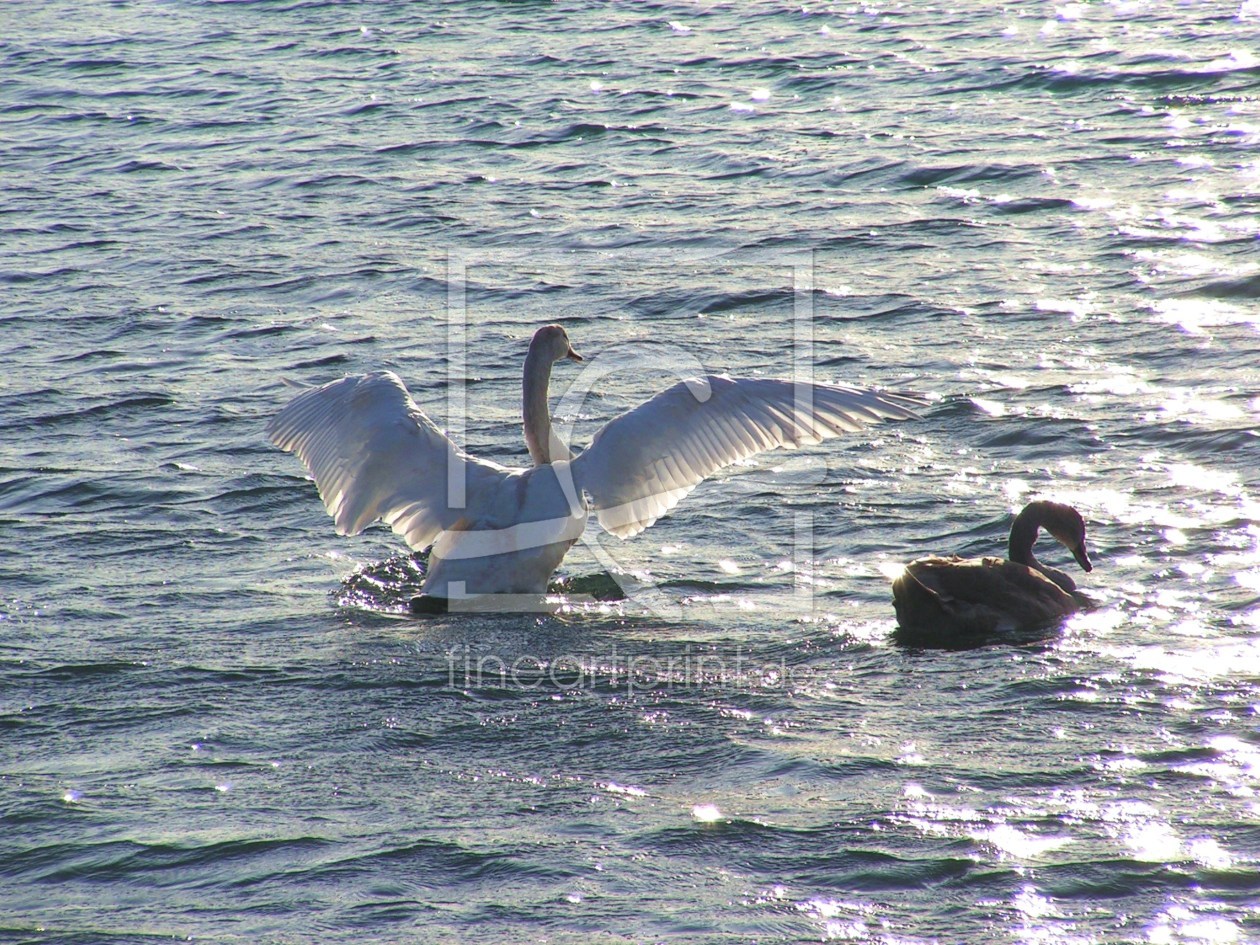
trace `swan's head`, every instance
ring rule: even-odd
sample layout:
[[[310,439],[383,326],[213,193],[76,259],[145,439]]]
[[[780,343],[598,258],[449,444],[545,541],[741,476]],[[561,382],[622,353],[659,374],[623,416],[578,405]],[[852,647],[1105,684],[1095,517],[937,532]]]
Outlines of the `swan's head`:
[[[1079,512],[1070,505],[1053,502],[1042,502],[1044,507],[1042,526],[1071,552],[1077,563],[1087,572],[1093,571],[1087,551],[1085,522]]]
[[[552,324],[538,329],[533,336],[530,346],[530,353],[543,357],[547,363],[553,363],[567,358],[579,362],[584,360],[572,347],[566,332],[562,326]]]

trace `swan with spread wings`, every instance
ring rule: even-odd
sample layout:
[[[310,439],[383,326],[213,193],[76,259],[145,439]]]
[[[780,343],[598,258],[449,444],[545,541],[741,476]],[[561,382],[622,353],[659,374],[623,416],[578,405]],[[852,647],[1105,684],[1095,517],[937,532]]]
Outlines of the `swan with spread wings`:
[[[552,428],[547,392],[553,364],[566,359],[581,361],[562,326],[548,325],[534,333],[523,367],[523,422],[532,468],[513,468],[468,455],[449,439],[413,401],[402,381],[389,371],[347,377],[301,393],[272,419],[266,431],[274,445],[296,454],[307,467],[339,534],[354,535],[376,520],[384,521],[415,550],[432,549],[418,609],[440,610],[448,600],[495,594],[545,594],[549,577],[584,530],[591,510],[603,528],[623,539],[639,533],[672,508],[702,480],[723,467],[765,450],[813,444],[885,419],[911,418],[922,401],[909,395],[850,387],[709,375],[684,380],[607,423],[576,458]]]

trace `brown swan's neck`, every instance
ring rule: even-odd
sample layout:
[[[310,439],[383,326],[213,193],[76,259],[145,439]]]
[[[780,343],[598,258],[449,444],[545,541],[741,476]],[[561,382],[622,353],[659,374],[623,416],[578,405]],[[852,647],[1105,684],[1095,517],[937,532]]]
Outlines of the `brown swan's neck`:
[[[1077,555],[1077,551],[1062,538],[1064,531],[1062,519],[1064,507],[1043,501],[1037,501],[1026,506],[1015,519],[1010,532],[1008,547],[1008,559],[1038,571],[1068,593],[1074,592],[1076,585],[1072,578],[1062,571],[1042,564],[1034,555],[1033,547],[1043,526]],[[1088,560],[1077,557],[1085,570],[1089,570]],[[1083,541],[1079,552],[1081,556],[1085,555]]]
[[[1032,551],[1044,520],[1044,510],[1039,504],[1033,503],[1020,512],[1012,525],[1008,545],[1008,559],[1027,566],[1041,569]]]

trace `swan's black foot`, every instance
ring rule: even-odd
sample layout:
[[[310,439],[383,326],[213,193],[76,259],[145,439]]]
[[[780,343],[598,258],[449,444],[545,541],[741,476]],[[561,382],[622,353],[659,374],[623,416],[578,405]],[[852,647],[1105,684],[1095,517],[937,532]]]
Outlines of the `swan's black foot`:
[[[449,598],[441,597],[425,594],[421,594],[411,598],[409,606],[411,614],[424,615],[437,615],[449,613]]]

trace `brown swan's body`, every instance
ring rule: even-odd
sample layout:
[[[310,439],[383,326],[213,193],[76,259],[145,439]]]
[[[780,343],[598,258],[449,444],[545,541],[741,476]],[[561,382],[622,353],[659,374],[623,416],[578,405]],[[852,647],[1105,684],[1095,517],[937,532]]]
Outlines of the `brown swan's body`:
[[[1085,525],[1079,513],[1069,505],[1040,500],[1025,506],[1012,525],[1007,559],[989,557],[966,559],[956,556],[931,556],[912,561],[892,583],[893,600],[899,623],[904,630],[941,637],[1029,629],[1054,622],[1076,612],[1080,606],[1072,579],[1062,572],[1041,564],[1031,552],[1041,527],[1066,546],[1086,573],[1092,569],[1085,543]]]

